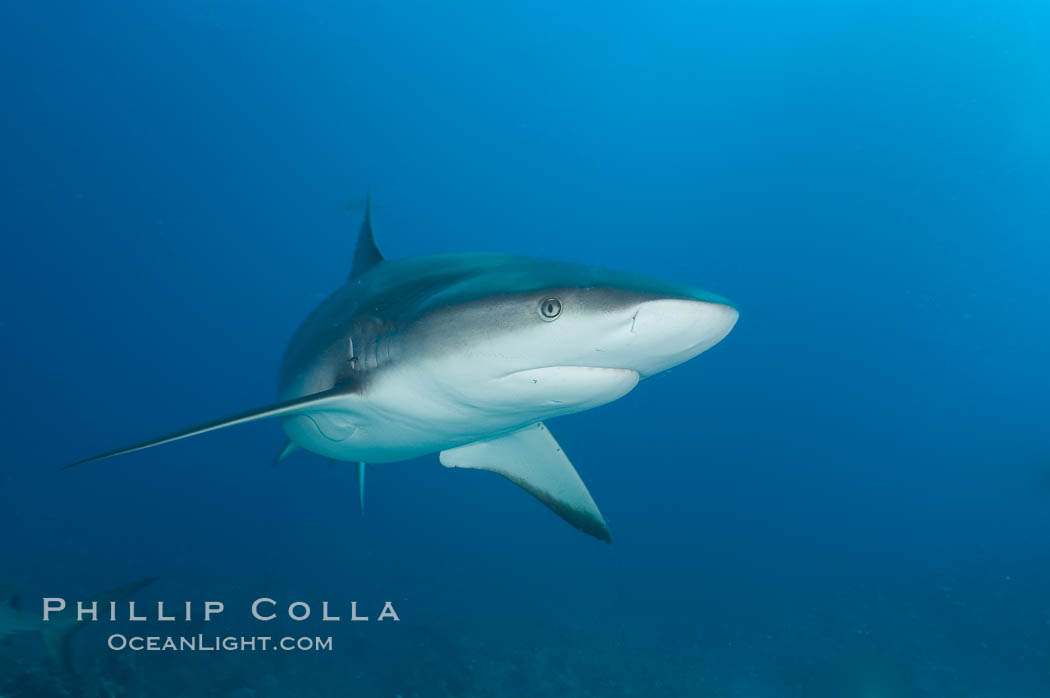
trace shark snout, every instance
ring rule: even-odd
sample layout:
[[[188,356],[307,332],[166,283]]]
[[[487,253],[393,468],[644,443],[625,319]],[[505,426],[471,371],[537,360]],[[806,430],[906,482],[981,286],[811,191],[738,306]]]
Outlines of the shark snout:
[[[658,299],[644,302],[638,305],[630,321],[630,349],[633,356],[633,366],[643,377],[652,375],[688,360],[717,344],[731,331],[738,318],[738,311],[727,303],[682,299]]]

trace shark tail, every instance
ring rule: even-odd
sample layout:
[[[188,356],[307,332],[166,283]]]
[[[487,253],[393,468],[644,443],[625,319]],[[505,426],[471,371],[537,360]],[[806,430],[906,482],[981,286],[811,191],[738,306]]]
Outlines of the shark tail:
[[[63,622],[57,621],[53,624],[46,625],[42,631],[44,642],[51,656],[58,666],[68,675],[75,677],[76,673],[73,666],[71,650],[71,640],[76,631],[81,628],[83,624],[73,619]],[[138,591],[154,582],[155,578],[141,580],[104,592],[95,596],[91,601],[97,601],[100,611],[111,602],[125,600]]]
[[[57,626],[53,628],[48,628],[42,631],[42,637],[51,657],[64,673],[71,676],[75,675],[70,648],[70,642],[73,635],[79,627],[79,623],[67,626]]]

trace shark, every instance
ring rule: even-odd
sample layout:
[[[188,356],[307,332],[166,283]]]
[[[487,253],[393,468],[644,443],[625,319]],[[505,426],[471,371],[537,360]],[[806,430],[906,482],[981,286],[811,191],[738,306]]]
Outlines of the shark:
[[[310,313],[291,337],[281,364],[276,403],[99,454],[64,466],[68,468],[263,419],[279,420],[287,439],[275,459],[275,465],[297,449],[357,465],[360,499],[363,510],[365,468],[436,453],[443,467],[494,471],[524,489],[575,528],[609,543],[609,527],[575,468],[545,424],[551,419],[601,406],[626,396],[643,380],[698,356],[724,339],[738,321],[738,309],[726,298],[689,286],[581,264],[491,253],[454,253],[386,260],[375,243],[370,200],[365,209],[347,281]]]
[[[43,620],[43,614],[38,611],[31,611],[25,607],[20,596],[16,594],[9,584],[0,584],[0,641],[12,636],[25,633],[39,633],[55,662],[70,675],[74,674],[70,646],[70,641],[74,633],[90,621],[78,622],[73,608],[50,614],[49,620]],[[156,580],[151,578],[138,581],[100,593],[92,597],[88,604],[95,602],[102,611],[112,602],[118,602],[127,599]]]

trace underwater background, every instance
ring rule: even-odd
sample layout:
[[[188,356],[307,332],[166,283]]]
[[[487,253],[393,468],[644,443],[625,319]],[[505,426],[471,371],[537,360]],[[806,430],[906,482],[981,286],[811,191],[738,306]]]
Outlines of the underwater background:
[[[9,2],[0,6],[0,202],[0,377],[5,397],[0,495],[0,577],[13,580],[31,604],[52,595],[75,599],[147,576],[159,579],[137,599],[224,600],[228,610],[208,633],[262,634],[244,611],[253,598],[396,604],[400,623],[298,623],[296,633],[334,635],[332,653],[131,653],[106,650],[107,627],[88,627],[75,637],[76,686],[61,675],[34,633],[0,641],[0,696],[404,696],[682,696],[744,698],[1038,697],[1050,695],[1050,369],[1050,4],[1019,0],[847,2],[263,2]],[[434,456],[370,469],[364,516],[358,510],[355,468],[301,453],[270,467],[283,438],[277,423],[256,423],[61,473],[59,466],[102,450],[273,401],[283,346],[304,315],[346,279],[366,191],[372,191],[377,242],[388,257],[481,250],[577,261],[693,284],[731,298],[742,313],[735,331],[709,353],[645,382],[624,400],[550,424],[611,526],[611,546],[578,533],[502,477],[442,469]]]

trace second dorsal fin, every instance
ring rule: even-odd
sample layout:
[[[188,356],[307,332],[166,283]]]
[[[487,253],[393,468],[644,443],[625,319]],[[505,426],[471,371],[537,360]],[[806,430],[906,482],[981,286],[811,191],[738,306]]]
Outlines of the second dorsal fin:
[[[372,228],[371,213],[371,196],[366,201],[364,218],[359,233],[353,262],[349,278],[352,280],[361,276],[378,264],[383,261],[383,257],[376,245]]]

